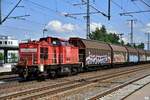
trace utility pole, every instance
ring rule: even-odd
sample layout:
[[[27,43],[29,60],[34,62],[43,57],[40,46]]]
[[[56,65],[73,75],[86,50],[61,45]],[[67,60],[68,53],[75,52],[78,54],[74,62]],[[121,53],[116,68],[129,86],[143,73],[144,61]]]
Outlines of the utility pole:
[[[45,27],[43,30],[43,39],[45,36],[45,32],[48,31]]]
[[[87,39],[89,39],[90,29],[90,8],[89,8],[90,6],[89,2],[90,4],[89,0],[87,0],[87,17],[86,15],[87,21]]]
[[[43,31],[43,39],[45,36],[45,32],[47,32],[48,31],[46,27],[46,23],[45,25],[42,31]]]
[[[133,45],[133,29],[134,25],[133,27],[135,21],[137,20],[134,19],[130,19],[132,20],[127,20],[129,21],[131,26],[130,25],[131,29],[130,38],[130,43],[132,47]]]
[[[150,33],[148,33],[148,50],[150,50]]]
[[[131,40],[131,44],[133,47],[133,20],[129,20],[131,21],[131,38],[130,36]]]
[[[110,9],[111,5],[111,1],[109,0],[108,1],[108,19],[109,21],[111,17],[110,12],[111,14],[111,7]]]
[[[147,34],[148,37],[147,40],[148,38],[147,43],[147,50],[150,50],[150,33],[149,32],[144,34]]]

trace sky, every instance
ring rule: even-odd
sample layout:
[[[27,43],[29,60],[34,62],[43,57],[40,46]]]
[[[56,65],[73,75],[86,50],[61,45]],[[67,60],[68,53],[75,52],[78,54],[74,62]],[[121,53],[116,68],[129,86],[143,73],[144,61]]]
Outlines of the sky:
[[[87,15],[79,15],[68,17],[63,16],[66,14],[79,13],[86,13],[86,5],[79,5],[82,4],[82,0],[22,0],[22,1],[19,5],[9,17],[0,27],[0,35],[8,35],[14,37],[19,40],[23,40],[31,38],[32,39],[38,39],[42,37],[43,37],[43,29],[44,29],[48,30],[44,32],[45,37],[46,36],[53,36],[62,38],[77,37],[86,38],[86,21],[85,16]],[[91,20],[90,18],[91,26],[91,31],[94,31],[96,27],[100,27],[105,24],[107,30],[110,32],[114,32],[118,34],[123,33],[124,33],[123,38],[124,42],[129,42],[130,40],[130,24],[128,20],[134,19],[136,20],[134,24],[134,33],[133,38],[135,43],[139,43],[142,42],[146,43],[147,41],[147,37],[145,33],[150,32],[150,12],[144,13],[140,13],[132,14],[132,16],[120,16],[120,13],[148,10],[150,10],[150,7],[146,5],[141,1],[143,1],[150,5],[150,0],[111,0],[111,17],[110,21],[105,17],[101,14],[91,14]],[[3,20],[6,16],[17,3],[20,0],[2,0],[2,18]],[[90,0],[90,4],[99,10],[107,14],[108,8],[108,0]],[[26,17],[22,18],[15,19],[10,17],[20,16],[24,16],[25,15],[31,15]],[[90,9],[91,12],[95,12],[95,10],[91,8]],[[76,5],[74,4],[80,4],[78,5],[74,6]]]

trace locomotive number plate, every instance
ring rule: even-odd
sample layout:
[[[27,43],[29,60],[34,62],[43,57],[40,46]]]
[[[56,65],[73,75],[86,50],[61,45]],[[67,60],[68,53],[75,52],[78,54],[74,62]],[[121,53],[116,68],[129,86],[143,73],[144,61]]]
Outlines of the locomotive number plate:
[[[37,48],[21,48],[20,51],[23,52],[37,52]]]

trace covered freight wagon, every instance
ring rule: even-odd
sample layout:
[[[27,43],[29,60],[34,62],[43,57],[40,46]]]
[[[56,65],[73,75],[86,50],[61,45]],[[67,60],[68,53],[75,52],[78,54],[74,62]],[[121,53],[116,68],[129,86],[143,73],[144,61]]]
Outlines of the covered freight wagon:
[[[138,52],[135,48],[129,47],[126,46],[126,48],[128,52],[128,62],[131,64],[137,63],[138,61]]]
[[[79,47],[79,58],[80,60],[78,61],[83,62],[83,65],[87,67],[96,66],[102,66],[111,65],[111,49],[109,45],[109,44],[97,41],[84,39],[78,38],[70,38],[69,42],[70,40],[70,44],[71,43],[76,46]]]
[[[150,62],[150,51],[146,51],[146,61],[149,62]]]
[[[122,64],[127,63],[127,54],[128,56],[127,49],[125,47],[120,45],[116,45],[110,44],[110,45],[112,49],[113,60],[113,64],[117,64],[121,65]]]
[[[139,49],[137,49],[138,53],[138,62],[140,63],[141,62],[145,62],[146,60],[146,55],[144,54],[146,54],[145,50]]]

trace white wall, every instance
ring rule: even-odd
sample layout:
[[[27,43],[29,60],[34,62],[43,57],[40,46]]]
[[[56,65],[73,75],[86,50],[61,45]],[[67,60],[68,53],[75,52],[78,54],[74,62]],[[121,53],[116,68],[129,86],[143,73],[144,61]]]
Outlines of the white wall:
[[[1,47],[5,47],[12,46],[10,47],[14,46],[18,46],[18,40],[5,40],[7,39],[3,40],[0,39],[0,43],[1,41],[0,45]],[[1,45],[1,43],[2,43],[2,44]]]

